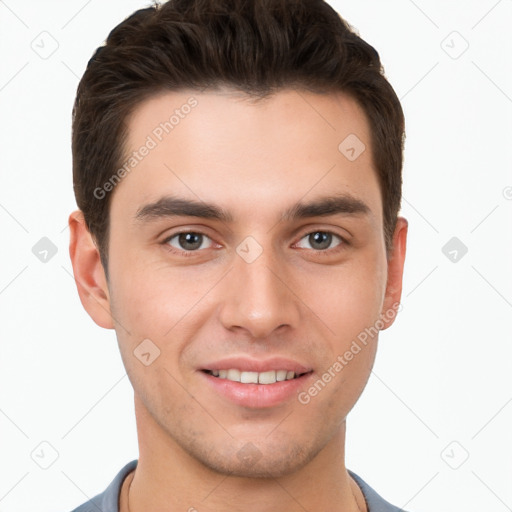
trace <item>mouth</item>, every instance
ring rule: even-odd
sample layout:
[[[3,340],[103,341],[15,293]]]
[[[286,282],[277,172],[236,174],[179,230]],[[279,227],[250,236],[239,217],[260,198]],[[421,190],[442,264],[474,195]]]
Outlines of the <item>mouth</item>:
[[[203,372],[216,378],[244,384],[255,384],[268,385],[286,381],[295,380],[312,373],[312,370],[300,373],[283,369],[264,371],[265,372],[244,371],[234,368],[230,369],[224,369],[218,370],[202,369]]]
[[[288,357],[276,356],[264,360],[244,355],[234,355],[226,359],[204,362],[198,373],[202,376],[209,391],[234,405],[255,410],[266,409],[293,402],[300,390],[308,386],[314,378],[314,371],[312,367]]]

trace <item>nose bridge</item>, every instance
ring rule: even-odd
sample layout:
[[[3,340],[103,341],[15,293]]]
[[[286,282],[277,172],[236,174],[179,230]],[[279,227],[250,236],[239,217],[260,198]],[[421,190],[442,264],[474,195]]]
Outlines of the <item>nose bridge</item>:
[[[264,248],[251,237],[247,237],[237,248],[237,253],[234,258],[232,270],[229,274],[229,280],[226,284],[229,288],[223,298],[221,313],[221,321],[226,328],[231,329],[237,327],[245,329],[255,338],[262,338],[270,335],[274,330],[283,325],[296,327],[299,316],[298,305],[293,294],[288,287],[287,279],[283,270],[285,265],[280,264],[272,248]]]

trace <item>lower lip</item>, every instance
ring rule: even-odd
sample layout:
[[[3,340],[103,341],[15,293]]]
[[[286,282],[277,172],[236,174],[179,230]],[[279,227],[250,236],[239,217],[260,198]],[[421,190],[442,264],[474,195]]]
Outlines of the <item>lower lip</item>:
[[[199,372],[205,377],[209,385],[216,391],[238,405],[251,408],[266,408],[276,406],[293,397],[296,397],[299,390],[305,386],[313,374],[312,372],[291,380],[283,381],[279,381],[272,384],[246,384],[216,377],[205,372]]]

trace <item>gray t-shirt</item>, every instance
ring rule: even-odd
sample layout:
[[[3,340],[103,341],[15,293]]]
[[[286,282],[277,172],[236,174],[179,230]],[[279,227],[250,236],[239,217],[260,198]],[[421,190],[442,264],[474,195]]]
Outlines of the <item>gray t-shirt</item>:
[[[96,496],[72,511],[73,512],[119,512],[119,496],[122,484],[126,476],[136,468],[137,460],[134,460],[124,466],[104,492]],[[361,489],[366,501],[368,512],[405,512],[404,510],[392,505],[386,501],[379,495],[364,481],[352,471],[348,470],[349,473]]]

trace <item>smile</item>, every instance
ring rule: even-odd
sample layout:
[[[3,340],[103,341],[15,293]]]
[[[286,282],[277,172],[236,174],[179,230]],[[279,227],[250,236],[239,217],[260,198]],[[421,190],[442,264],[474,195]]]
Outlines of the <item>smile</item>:
[[[281,369],[261,372],[247,371],[242,371],[238,369],[225,369],[223,370],[203,370],[208,374],[221,379],[248,384],[272,384],[279,382],[296,379],[308,372],[297,374],[293,371],[289,371]]]

